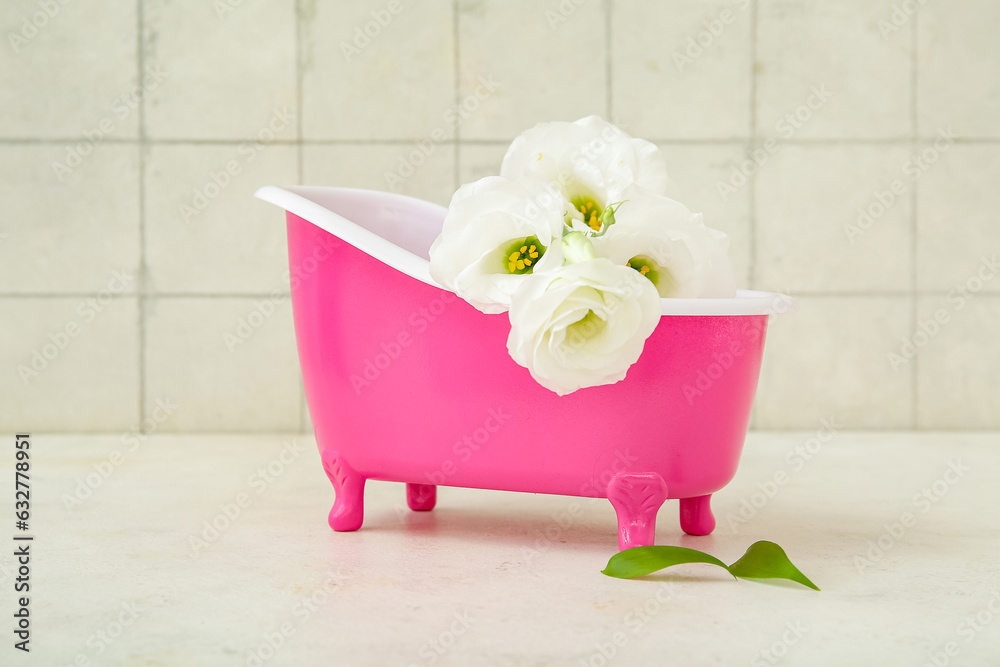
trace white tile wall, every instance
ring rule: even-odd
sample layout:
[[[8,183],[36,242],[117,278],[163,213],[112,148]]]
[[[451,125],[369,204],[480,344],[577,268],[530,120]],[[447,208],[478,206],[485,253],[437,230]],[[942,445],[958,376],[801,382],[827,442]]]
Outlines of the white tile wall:
[[[925,3],[917,15],[918,65],[920,74],[917,92],[919,129],[922,137],[933,137],[939,128],[951,126],[958,135],[973,138],[1000,138],[1000,78],[996,75],[1000,67],[1000,51],[996,43],[997,26],[1000,22],[1000,4],[991,0],[953,0],[947,3]]]
[[[922,428],[939,429],[962,429],[973,425],[978,428],[1000,428],[1000,394],[997,390],[997,370],[1000,366],[1000,347],[997,343],[1000,326],[1000,296],[981,294],[968,296],[956,293],[949,297],[933,296],[919,299],[918,324],[912,335],[914,361],[917,368],[917,425]]]
[[[171,400],[178,406],[175,415],[161,426],[160,431],[287,431],[300,429],[302,416],[299,372],[289,298],[217,298],[149,299],[147,304],[146,337],[146,373],[145,411],[150,414],[159,401]]]
[[[997,187],[997,178],[1000,173],[1000,144],[954,144],[943,153],[931,143],[922,145],[917,152],[921,167],[917,203],[918,244],[917,249],[918,285],[923,290],[948,291],[970,279],[978,271],[983,257],[992,257],[1000,253],[1000,191]],[[1000,291],[1000,277],[983,282],[982,289],[991,292]],[[938,156],[935,161],[931,161],[936,151]]]
[[[137,3],[108,0],[46,3],[48,12],[35,0],[5,0],[0,6],[3,42],[0,54],[0,138],[74,138],[88,133],[96,139],[99,135],[119,139],[136,139],[138,129],[136,87],[139,83]]]
[[[161,71],[163,80],[145,95],[145,133],[152,138],[189,139],[246,139],[274,129],[277,138],[294,139],[297,135],[297,123],[274,122],[276,117],[289,113],[297,116],[296,21],[294,0],[271,0],[267,2],[200,2],[196,0],[143,0],[144,18],[144,66]]]
[[[0,305],[0,365],[4,370],[0,391],[0,430],[73,431],[125,432],[140,426],[140,325],[137,298],[117,296],[104,290],[85,296],[61,297],[1,297]]]
[[[912,186],[901,171],[910,151],[900,146],[826,145],[783,146],[760,170],[756,183],[756,248],[755,283],[758,288],[776,291],[819,293],[826,291],[878,293],[909,290],[912,276]]]
[[[297,152],[295,147],[281,144],[160,144],[149,149],[145,165],[145,251],[150,289],[157,292],[212,294],[267,294],[273,291],[288,292],[287,253],[283,220],[271,206],[253,198],[254,191],[264,183],[285,184],[297,182]]]
[[[469,111],[467,119],[460,114],[459,136],[466,139],[495,139],[508,141],[540,120],[571,120],[591,114],[605,114],[607,110],[607,50],[605,9],[600,2],[574,3],[540,3],[535,0],[517,0],[505,2],[460,1],[458,31],[459,38],[458,101],[460,111]]]
[[[42,294],[97,291],[106,287],[116,270],[126,273],[120,293],[134,293],[138,287],[141,259],[139,219],[139,148],[136,144],[103,143],[67,166],[67,147],[59,144],[0,144],[0,207],[4,239],[0,240],[0,292]]]
[[[432,2],[368,0],[361,2],[322,2],[312,0],[302,4],[301,66],[304,136],[310,139],[366,140],[371,139],[418,139],[428,137],[436,130],[447,133],[449,139],[453,137],[453,126],[446,122],[444,115],[455,102],[455,55],[454,10],[452,2]]]
[[[455,152],[453,143],[399,143],[347,145],[308,145],[303,148],[303,182],[312,185],[336,185],[391,191],[419,197],[447,205],[455,188]]]
[[[749,272],[752,245],[750,207],[751,188],[746,186],[737,188],[736,192],[720,191],[719,183],[727,183],[733,172],[747,156],[747,145],[742,143],[714,143],[708,144],[694,143],[661,143],[660,147],[667,163],[668,173],[676,188],[676,196],[686,203],[691,210],[703,212],[706,224],[726,232],[729,236],[729,254],[739,284],[745,286],[751,284]]]
[[[661,146],[681,197],[731,237],[731,256],[743,286],[792,292],[803,301],[800,313],[774,317],[753,420],[759,428],[810,428],[826,416],[849,428],[997,428],[999,282],[991,258],[1000,252],[999,211],[1000,137],[1000,8],[990,0],[924,3],[907,15],[894,0],[542,0],[367,0],[363,2],[141,0],[58,3],[58,12],[40,17],[38,0],[11,0],[0,7],[0,365],[0,429],[124,431],[132,429],[235,431],[308,429],[287,299],[282,213],[250,197],[260,184],[310,183],[389,189],[446,204],[457,185],[496,172],[510,138],[535,122],[600,113]],[[272,315],[231,353],[223,337],[274,291],[278,302]],[[951,319],[900,363],[893,359],[941,307]],[[89,299],[108,302],[62,349],[47,348],[68,323],[83,319]],[[43,348],[53,354],[37,377],[19,374]],[[178,405],[165,422],[153,424],[158,400]]]
[[[460,145],[458,153],[459,161],[459,182],[464,183],[472,182],[487,176],[498,174],[504,156],[508,147],[506,143],[496,143],[483,145],[474,144],[470,145],[465,144]]]
[[[751,3],[740,3],[729,0],[685,0],[670,3],[668,12],[658,0],[612,2],[610,21],[612,117],[632,134],[649,139],[715,139],[746,138],[750,133],[752,89],[752,59],[753,10]]]
[[[780,135],[787,124],[791,124],[797,138],[869,139],[910,137],[913,128],[911,109],[912,29],[905,26],[897,31],[882,31],[879,22],[891,20],[895,0],[760,0],[757,41],[757,131],[762,135]],[[800,127],[790,120],[784,125],[778,125],[787,114],[796,117]],[[823,89],[825,94],[814,97],[815,92]]]
[[[755,410],[755,426],[762,429],[785,428],[815,429],[822,418],[833,418],[845,428],[909,428],[913,420],[913,364],[903,364],[893,369],[886,354],[898,348],[900,339],[911,333],[912,300],[904,298],[859,296],[845,297],[801,297],[798,313],[773,317],[770,323]]]

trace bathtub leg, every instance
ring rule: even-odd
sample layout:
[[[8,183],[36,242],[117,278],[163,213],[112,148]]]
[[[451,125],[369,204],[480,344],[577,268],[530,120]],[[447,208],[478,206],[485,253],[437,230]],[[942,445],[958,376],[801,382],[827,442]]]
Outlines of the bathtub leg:
[[[632,547],[653,545],[655,538],[655,524],[657,512],[667,497],[667,485],[658,473],[619,473],[612,478],[607,487],[607,496],[616,511],[619,529],[619,549],[624,550]]]
[[[354,531],[360,528],[363,522],[363,500],[365,479],[352,469],[344,459],[336,452],[324,452],[322,456],[324,468],[335,489],[336,497],[328,518],[329,525],[336,531]]]
[[[717,524],[710,506],[711,494],[696,497],[680,499],[680,524],[685,533],[698,536],[711,534]]]
[[[436,486],[432,485],[412,483],[407,483],[406,488],[407,502],[410,509],[416,511],[430,511],[435,507],[436,501]]]

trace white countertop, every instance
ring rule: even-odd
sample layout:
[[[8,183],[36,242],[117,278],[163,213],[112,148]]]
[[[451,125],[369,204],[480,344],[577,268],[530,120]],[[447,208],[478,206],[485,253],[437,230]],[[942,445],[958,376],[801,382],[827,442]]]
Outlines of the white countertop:
[[[1000,601],[999,434],[839,433],[807,461],[794,454],[814,433],[751,433],[737,478],[713,500],[719,527],[711,537],[687,537],[679,530],[676,501],[668,501],[659,513],[657,543],[695,547],[732,563],[758,538],[776,541],[823,592],[788,585],[737,581],[716,567],[689,564],[638,580],[615,580],[599,573],[617,547],[616,518],[608,501],[442,487],[433,513],[407,511],[403,484],[367,483],[365,526],[357,533],[333,533],[325,521],[334,497],[311,438],[299,436],[151,436],[132,451],[117,436],[32,436],[31,655],[16,651],[8,629],[0,663],[40,665],[366,665],[910,665],[939,664],[1000,665]],[[115,449],[124,456],[87,499],[68,511],[65,497]],[[3,540],[13,545],[13,436],[0,456],[6,486],[0,506],[11,523]],[[249,501],[235,520],[195,548],[190,541],[238,500]],[[12,615],[13,546],[0,555],[4,618]],[[751,495],[779,469],[789,477],[771,498]],[[744,525],[733,522],[743,498],[762,506]],[[555,518],[576,501],[585,511],[564,528]],[[883,549],[866,565],[860,561],[881,536]],[[893,528],[907,512],[911,527]]]

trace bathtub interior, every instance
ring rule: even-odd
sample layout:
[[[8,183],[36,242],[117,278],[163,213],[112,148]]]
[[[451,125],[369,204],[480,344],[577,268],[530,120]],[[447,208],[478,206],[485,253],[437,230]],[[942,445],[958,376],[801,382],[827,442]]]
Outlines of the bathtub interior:
[[[311,186],[293,186],[282,188],[267,185],[254,193],[257,198],[272,203],[330,233],[396,270],[431,286],[446,289],[431,277],[429,267],[429,249],[440,232],[447,209],[437,204],[408,196],[380,191],[350,188]],[[661,299],[662,314],[687,316],[779,314],[796,310],[796,301],[785,295],[749,290],[739,290],[734,298],[691,299]]]
[[[429,249],[441,230],[446,208],[424,201],[370,190],[300,186],[287,189],[382,238],[386,241],[425,260],[429,260]]]

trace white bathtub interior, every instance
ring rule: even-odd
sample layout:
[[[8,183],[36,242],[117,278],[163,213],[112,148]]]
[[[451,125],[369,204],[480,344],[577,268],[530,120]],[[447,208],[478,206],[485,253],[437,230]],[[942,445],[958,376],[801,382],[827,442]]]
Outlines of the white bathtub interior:
[[[447,209],[427,201],[375,191],[359,189],[300,186],[287,188],[292,192],[312,201],[425,260],[429,260],[429,248],[440,232]]]
[[[264,186],[255,193],[256,197],[280,207],[318,226],[384,263],[426,284],[442,288],[429,274],[429,248],[439,233],[447,210],[442,206],[416,198],[380,191],[338,187],[298,186],[284,187]],[[749,290],[739,290],[734,298],[690,299],[673,298],[661,300],[662,314],[694,316],[779,314],[796,310],[795,300],[785,295]]]

